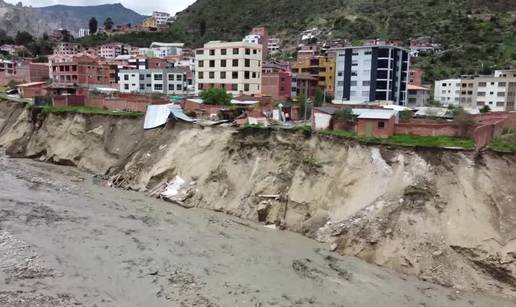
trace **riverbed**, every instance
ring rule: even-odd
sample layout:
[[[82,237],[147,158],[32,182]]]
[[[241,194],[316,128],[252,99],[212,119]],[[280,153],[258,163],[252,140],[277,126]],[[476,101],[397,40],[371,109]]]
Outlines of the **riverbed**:
[[[294,233],[266,228],[260,224],[201,209],[185,209],[176,205],[147,197],[141,193],[117,190],[98,183],[92,176],[75,168],[0,156],[0,306],[273,306],[491,306],[516,306],[516,303],[504,299],[461,292],[420,281],[415,278],[391,272],[351,257],[341,257],[329,251],[328,247]]]

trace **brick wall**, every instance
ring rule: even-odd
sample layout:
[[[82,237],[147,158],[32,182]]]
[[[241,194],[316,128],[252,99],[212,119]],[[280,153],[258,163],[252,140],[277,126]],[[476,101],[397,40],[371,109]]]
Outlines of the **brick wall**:
[[[85,104],[86,97],[81,95],[64,95],[60,96],[54,96],[53,99],[53,106],[61,107],[70,106],[84,106]]]
[[[409,122],[405,122],[399,123],[395,125],[395,134],[417,135],[424,136],[456,136],[460,135],[460,130],[452,123],[431,123],[425,122],[411,121]]]

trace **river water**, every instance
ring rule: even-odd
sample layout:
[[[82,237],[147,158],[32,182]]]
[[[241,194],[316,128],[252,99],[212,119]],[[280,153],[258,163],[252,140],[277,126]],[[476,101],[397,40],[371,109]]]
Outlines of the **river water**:
[[[117,190],[94,183],[91,175],[70,167],[57,166],[29,160],[10,159],[0,154],[0,306],[296,306],[490,306],[516,306],[513,302],[499,298],[468,294],[419,281],[413,278],[393,273],[352,258],[340,257],[328,251],[326,247],[297,234],[268,229],[259,224],[200,209],[185,209],[172,204],[148,198],[140,193]]]

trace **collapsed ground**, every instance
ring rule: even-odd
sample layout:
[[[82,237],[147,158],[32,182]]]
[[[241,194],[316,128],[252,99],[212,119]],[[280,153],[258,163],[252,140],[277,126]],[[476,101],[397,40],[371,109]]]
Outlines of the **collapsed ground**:
[[[13,157],[29,157],[60,164],[71,165],[99,174],[113,186],[136,191],[149,192],[179,176],[187,182],[183,206],[209,209],[299,232],[325,243],[339,254],[356,256],[369,262],[434,283],[457,289],[516,298],[515,250],[516,216],[516,185],[512,184],[516,176],[516,156],[487,153],[433,149],[407,149],[383,146],[366,146],[353,141],[278,131],[248,129],[236,132],[232,129],[204,128],[172,123],[161,129],[142,132],[141,119],[79,114],[48,114],[35,117],[27,110],[15,105],[0,104],[0,144]]]

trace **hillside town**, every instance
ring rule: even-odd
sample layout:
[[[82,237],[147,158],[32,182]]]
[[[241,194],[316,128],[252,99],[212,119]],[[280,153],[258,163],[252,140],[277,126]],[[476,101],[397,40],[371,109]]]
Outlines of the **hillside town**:
[[[516,306],[516,1],[269,0],[242,1],[230,0],[132,1],[92,4],[74,0],[34,0],[27,4],[0,0],[0,307],[137,306],[255,306],[451,307]]]
[[[231,122],[237,125],[277,126],[292,127],[309,125],[314,131],[344,130],[360,137],[387,138],[399,134],[427,136],[470,137],[476,140],[477,149],[483,147],[501,131],[514,127],[516,94],[516,70],[496,70],[493,75],[464,75],[460,79],[438,80],[432,84],[424,83],[424,70],[412,67],[421,55],[440,52],[440,46],[427,37],[412,38],[409,46],[403,46],[402,41],[374,39],[360,41],[359,45],[344,40],[318,41],[321,31],[316,28],[300,32],[297,47],[289,60],[278,58],[282,51],[282,43],[279,38],[269,35],[267,26],[254,27],[240,42],[209,41],[202,48],[192,49],[180,42],[153,42],[147,47],[137,47],[118,42],[112,42],[90,47],[85,47],[71,39],[74,35],[65,29],[57,29],[48,38],[54,43],[53,52],[46,63],[23,55],[24,47],[16,45],[2,45],[0,50],[5,56],[0,61],[0,83],[36,105],[51,105],[55,107],[77,107],[82,106],[117,111],[146,112],[149,106],[173,104],[181,106],[192,119]],[[116,25],[108,22],[96,32],[110,35],[146,31],[162,31],[174,22],[174,17],[164,12],[155,12],[140,25]],[[466,113],[469,120],[458,123],[453,117]],[[81,37],[90,35],[88,29],[81,29],[77,35]],[[218,97],[219,101],[206,99],[209,95]]]

